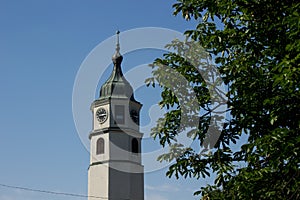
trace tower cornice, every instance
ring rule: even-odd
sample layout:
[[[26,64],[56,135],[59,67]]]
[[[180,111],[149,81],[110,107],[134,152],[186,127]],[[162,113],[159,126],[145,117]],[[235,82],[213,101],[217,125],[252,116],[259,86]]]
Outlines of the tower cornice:
[[[126,134],[131,135],[137,137],[142,138],[144,134],[140,132],[130,128],[125,128],[121,127],[123,128],[115,127],[110,127],[108,128],[98,129],[91,131],[89,135],[89,139],[91,139],[91,137],[98,135],[105,134],[109,132],[109,133],[118,132],[118,133],[123,132],[128,133]]]

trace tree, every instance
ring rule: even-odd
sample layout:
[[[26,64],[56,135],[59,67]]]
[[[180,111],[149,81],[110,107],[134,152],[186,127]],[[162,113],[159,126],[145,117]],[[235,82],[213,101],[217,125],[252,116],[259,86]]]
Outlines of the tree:
[[[152,136],[159,140],[161,145],[170,147],[170,152],[159,157],[159,161],[176,161],[169,168],[166,176],[203,178],[215,174],[215,180],[213,185],[208,185],[195,192],[195,195],[202,195],[202,199],[300,199],[300,87],[300,44],[299,11],[300,5],[299,1],[259,0],[236,0],[232,1],[218,0],[178,0],[173,6],[175,15],[181,14],[187,20],[200,20],[195,30],[186,30],[185,35],[196,42],[175,41],[167,47],[176,50],[166,54],[161,58],[156,59],[152,66],[154,70],[153,76],[146,81],[148,85],[158,82],[162,88],[160,106],[167,109],[165,116],[157,121],[157,126],[152,129]],[[221,117],[217,118],[213,116],[214,109],[213,100],[209,89],[210,85],[204,80],[202,72],[194,69],[199,63],[189,62],[188,56],[193,57],[192,60],[213,58],[227,89],[226,94],[229,115],[225,119]],[[199,142],[204,149],[200,152],[192,146],[185,146],[179,143],[178,136],[185,133],[194,140]],[[212,121],[215,129],[221,133],[217,143],[209,145],[205,139],[209,135],[213,136],[214,132],[207,133]],[[187,56],[185,47],[195,43],[200,45],[209,53],[191,52]],[[181,75],[188,83],[178,81],[170,76],[172,70]],[[240,148],[235,149],[234,144],[238,141],[243,143]],[[189,87],[188,92],[179,91],[183,87]],[[217,121],[225,121],[221,128]],[[248,138],[241,140],[244,133]],[[192,92],[196,98],[189,98]],[[179,122],[185,117],[184,124]],[[196,99],[196,103],[188,103]]]

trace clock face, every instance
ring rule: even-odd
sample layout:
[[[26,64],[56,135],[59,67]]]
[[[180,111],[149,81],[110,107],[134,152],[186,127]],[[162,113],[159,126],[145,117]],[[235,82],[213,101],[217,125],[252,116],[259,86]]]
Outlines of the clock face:
[[[137,124],[139,123],[139,118],[138,114],[136,110],[131,110],[130,113],[130,115],[133,121]]]
[[[98,123],[104,123],[107,119],[107,112],[105,108],[100,108],[96,111],[96,116],[98,121],[100,122]]]

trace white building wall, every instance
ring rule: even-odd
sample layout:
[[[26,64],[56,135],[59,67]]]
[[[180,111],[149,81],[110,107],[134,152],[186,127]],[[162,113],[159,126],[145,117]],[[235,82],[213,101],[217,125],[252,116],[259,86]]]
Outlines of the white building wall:
[[[104,199],[109,197],[109,168],[107,163],[105,164],[97,165],[93,165],[89,167],[88,176],[89,183],[88,184],[88,200],[99,200],[99,198],[99,197],[103,197]],[[94,198],[97,197],[98,197],[98,198]]]

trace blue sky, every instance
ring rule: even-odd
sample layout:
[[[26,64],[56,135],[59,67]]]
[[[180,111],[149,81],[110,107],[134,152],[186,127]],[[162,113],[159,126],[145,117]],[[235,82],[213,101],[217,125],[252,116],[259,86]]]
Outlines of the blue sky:
[[[6,184],[60,192],[87,194],[87,171],[89,163],[89,154],[79,137],[73,120],[72,107],[72,92],[75,79],[81,64],[89,53],[100,43],[113,35],[117,29],[124,31],[136,28],[151,27],[158,27],[167,28],[182,32],[194,26],[193,22],[186,22],[180,17],[173,17],[172,12],[172,5],[175,1],[143,1],[91,0],[87,1],[79,0],[66,1],[56,0],[29,0],[25,1],[7,0],[0,0],[0,135],[0,156],[1,160],[0,169],[0,183]],[[166,169],[162,169],[157,171],[145,174],[145,200],[198,199],[192,196],[193,191],[201,185],[207,183],[207,180],[179,180],[169,179],[164,176]],[[70,197],[37,193],[0,187],[0,200],[48,200],[75,199],[74,197]],[[125,72],[133,67],[151,60],[151,56],[146,56],[142,59],[147,51],[133,52],[124,57],[123,68]],[[151,104],[159,98],[155,95],[149,100],[145,87],[137,95],[137,99],[145,105],[141,119],[144,124],[150,123],[147,110]],[[148,148],[158,144],[148,139],[143,145]],[[148,53],[155,57],[163,53],[159,51],[153,51]],[[100,81],[100,85],[107,77],[103,76]],[[110,67],[105,75],[110,73]]]

